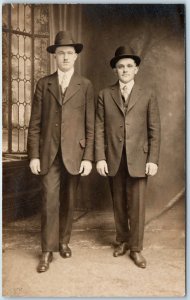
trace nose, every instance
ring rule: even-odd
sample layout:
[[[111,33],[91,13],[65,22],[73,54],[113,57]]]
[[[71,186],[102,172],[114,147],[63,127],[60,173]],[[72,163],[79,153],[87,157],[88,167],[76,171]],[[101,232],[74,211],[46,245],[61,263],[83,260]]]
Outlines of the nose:
[[[123,70],[123,71],[125,74],[128,70],[127,66],[125,66]]]
[[[66,52],[64,55],[64,60],[68,60],[68,54]]]

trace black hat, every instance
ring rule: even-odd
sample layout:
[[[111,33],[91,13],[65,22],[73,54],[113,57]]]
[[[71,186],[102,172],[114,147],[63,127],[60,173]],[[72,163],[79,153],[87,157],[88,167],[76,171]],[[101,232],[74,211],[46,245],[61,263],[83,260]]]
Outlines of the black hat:
[[[61,31],[59,32],[58,32],[55,38],[55,40],[54,45],[49,46],[47,47],[47,51],[50,53],[55,53],[56,48],[62,46],[71,46],[75,48],[76,53],[80,53],[81,52],[83,48],[83,44],[77,43],[75,43],[70,32],[68,31]]]
[[[120,47],[116,49],[115,53],[115,57],[112,58],[110,62],[111,67],[114,68],[115,68],[116,63],[121,59],[124,58],[132,58],[135,62],[138,67],[141,61],[140,57],[136,55],[135,54],[133,49],[129,46],[120,46]]]

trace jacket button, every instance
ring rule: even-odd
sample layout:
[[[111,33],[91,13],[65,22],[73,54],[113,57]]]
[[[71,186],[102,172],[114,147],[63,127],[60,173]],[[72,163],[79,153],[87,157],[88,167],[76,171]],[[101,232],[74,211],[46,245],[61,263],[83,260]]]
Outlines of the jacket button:
[[[58,127],[58,124],[56,122],[55,126]]]
[[[120,125],[120,127],[123,127],[123,125]]]
[[[120,137],[119,141],[122,142],[122,139]]]

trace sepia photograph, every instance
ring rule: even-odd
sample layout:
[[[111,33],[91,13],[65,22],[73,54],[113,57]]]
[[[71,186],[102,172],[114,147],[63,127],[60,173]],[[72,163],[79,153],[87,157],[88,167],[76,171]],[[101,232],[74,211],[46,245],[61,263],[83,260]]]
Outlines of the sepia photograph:
[[[2,3],[2,199],[2,296],[7,297],[145,297],[185,297],[187,291],[186,280],[186,149],[186,8],[185,4],[121,3],[117,4],[57,3],[26,3]]]

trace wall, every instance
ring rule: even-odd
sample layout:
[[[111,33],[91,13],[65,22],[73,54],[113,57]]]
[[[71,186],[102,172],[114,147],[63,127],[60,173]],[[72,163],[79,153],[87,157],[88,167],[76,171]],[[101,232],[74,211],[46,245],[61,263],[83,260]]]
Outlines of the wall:
[[[150,178],[147,196],[147,203],[156,215],[185,185],[185,77],[184,27],[184,14],[182,5],[130,5],[126,4],[110,5],[98,4],[85,5],[50,5],[50,43],[54,42],[55,33],[63,29],[71,30],[75,40],[84,44],[84,49],[78,59],[76,69],[91,80],[95,88],[96,100],[99,90],[117,81],[109,64],[117,47],[129,43],[143,59],[141,65],[137,80],[142,81],[151,81],[155,86],[157,93],[162,125],[162,137],[159,172],[154,178]],[[91,175],[86,178],[82,178],[78,193],[77,209],[110,210],[112,205],[107,179],[99,176],[94,167]],[[22,190],[21,180],[16,184],[8,181],[9,177],[5,174],[13,174],[10,180],[14,181],[14,170],[18,170],[18,166],[11,166],[6,165],[4,169],[4,212],[4,219],[8,218],[9,206],[14,201],[16,208],[11,211],[15,217],[36,211],[41,203],[36,195],[32,198],[32,204],[29,205],[31,199]],[[25,162],[19,169],[19,179],[27,172],[26,178],[31,175]],[[17,198],[15,198],[15,190],[9,190],[10,186],[20,189]],[[51,71],[55,71],[55,63],[51,55]],[[39,185],[36,192],[38,195]]]
[[[185,139],[185,64],[184,41],[184,13],[182,5],[114,5],[82,5],[82,41],[84,44],[84,49],[81,55],[81,70],[84,75],[91,79],[94,85],[97,96],[99,90],[110,84],[114,83],[116,79],[109,64],[110,59],[114,56],[115,51],[118,46],[130,43],[136,51],[142,58],[142,64],[137,78],[140,82],[145,80],[154,84],[157,92],[159,106],[160,110],[162,127],[162,138],[159,171],[158,175],[149,180],[149,187],[147,195],[147,203],[157,211],[163,208],[185,185],[184,179]],[[90,178],[83,180],[82,187],[86,192],[85,182],[89,184],[88,198],[86,196],[86,203],[94,209],[107,209],[111,207],[110,195],[106,179],[100,177],[94,170]]]

